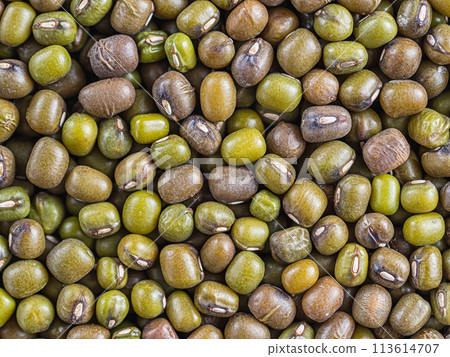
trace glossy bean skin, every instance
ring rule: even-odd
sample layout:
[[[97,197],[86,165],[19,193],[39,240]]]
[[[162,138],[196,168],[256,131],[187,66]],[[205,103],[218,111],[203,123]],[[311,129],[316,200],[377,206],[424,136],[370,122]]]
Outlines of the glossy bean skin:
[[[244,128],[230,134],[224,138],[221,147],[221,154],[223,158],[228,164],[237,166],[256,161],[264,155],[266,151],[266,145],[263,137],[257,129],[251,128]]]
[[[152,94],[158,107],[163,115],[166,117],[177,121],[185,118],[191,114],[194,108],[196,99],[194,89],[190,83],[183,74],[175,71],[170,71],[157,78],[152,87]]]
[[[5,279],[5,289],[13,298],[25,298],[38,292],[44,288],[48,281],[48,272],[43,264],[35,260],[22,260],[7,266],[3,272],[3,277]],[[22,272],[29,272],[26,275]]]
[[[259,182],[264,185],[276,194],[283,194],[291,187],[294,182],[295,174],[295,169],[287,161],[275,154],[268,154],[257,161],[255,168],[255,175]]]
[[[383,88],[380,94],[380,102],[385,112],[392,117],[398,117],[416,114],[425,108],[427,100],[427,94],[424,88],[417,82],[410,80],[395,80],[387,83]]]
[[[339,42],[334,42],[327,44],[323,51],[323,59],[326,66],[331,73],[335,75],[344,74],[348,74],[356,72],[364,68],[367,63],[368,57],[366,48],[361,44],[348,41],[341,41]]]
[[[336,77],[331,73],[327,71],[319,69],[313,69],[305,75],[302,79],[302,85],[304,89],[304,97],[311,103],[315,105],[325,105],[329,104],[333,102],[337,99],[339,88],[339,83]]]
[[[79,284],[70,284],[63,288],[59,293],[56,308],[58,317],[63,321],[67,323],[77,325],[86,323],[93,317],[95,308],[94,302],[95,298],[91,291],[86,286]]]
[[[88,55],[92,69],[96,75],[100,78],[121,77],[133,71],[137,67],[138,61],[138,54],[136,45],[129,36],[123,35],[116,35],[100,40],[93,45],[89,51]],[[107,65],[103,64],[105,63],[110,63]]]
[[[418,1],[408,1],[400,7],[397,14],[397,21],[399,25],[399,30],[401,34],[407,37],[412,38],[417,38],[423,36],[427,32],[430,27],[432,18],[431,20],[432,8],[428,2]]]
[[[335,274],[337,281],[346,286],[357,286],[362,284],[367,278],[369,261],[367,251],[361,245],[350,243],[343,247],[338,256],[336,261]]]
[[[294,1],[293,4],[297,11],[301,13],[309,13],[314,12],[330,2],[331,1],[325,0],[314,0],[310,1]]]
[[[307,259],[303,259],[289,265],[283,270],[281,280],[282,278],[282,284],[286,291],[292,294],[301,293],[307,290],[313,286],[317,281],[319,277],[319,269],[317,265],[313,260]],[[297,278],[301,275],[302,279]]]
[[[295,160],[299,158],[303,153],[305,149],[305,141],[298,127],[293,124],[283,122],[279,122],[267,135],[266,140],[268,151],[281,157],[286,159],[289,163],[289,160]],[[284,141],[289,141],[289,147],[286,147],[280,144],[280,143]]]
[[[444,65],[448,63],[450,59],[447,53],[447,49],[449,45],[447,33],[448,35],[449,28],[447,24],[439,24],[431,29],[427,36],[427,40],[425,43],[424,50],[428,57],[435,63],[440,65]]]
[[[395,213],[399,209],[400,191],[400,185],[398,181],[394,176],[385,174],[383,175],[379,175],[374,178],[372,182],[372,192],[370,200],[370,205],[372,209],[376,212],[387,215],[391,215]]]
[[[268,20],[268,13],[266,7],[262,4],[253,0],[246,0],[238,5],[230,14],[226,22],[226,29],[232,38],[238,41],[244,41],[254,37],[260,33],[264,28]]]
[[[175,330],[171,324],[167,319],[163,318],[158,318],[153,320],[149,323],[144,326],[142,338],[145,339],[178,339],[178,336]]]
[[[44,231],[41,225],[36,221],[29,219],[22,219],[14,222],[9,231],[9,248],[11,253],[22,259],[34,259],[40,256],[44,252],[45,246],[45,240]]]
[[[203,64],[210,68],[218,69],[223,68],[230,64],[234,57],[235,53],[235,47],[232,39],[223,33],[218,31],[213,31],[203,37],[199,44],[198,55]]]
[[[137,270],[145,270],[152,266],[158,254],[159,250],[151,239],[138,234],[129,234],[122,238],[117,246],[117,255],[121,262],[128,267]]]
[[[357,223],[355,227],[355,232],[356,238],[363,246],[368,248],[375,249],[378,247],[385,247],[390,241],[394,236],[394,227],[391,221],[385,216],[381,214],[375,213],[370,213],[363,216]]]
[[[205,325],[200,327],[189,335],[188,339],[224,339],[223,334],[220,330],[215,327],[211,325]]]
[[[242,294],[247,294],[256,289],[263,277],[265,268],[264,263],[255,253],[244,251],[236,255],[228,267],[225,276],[227,283],[235,292]]]
[[[290,218],[295,222],[306,227],[312,226],[321,216],[325,209],[326,196],[315,183],[307,179],[299,179],[291,188],[284,197],[283,202],[283,208]],[[306,206],[309,210],[304,210]]]
[[[201,283],[201,284],[196,287],[194,298],[194,304],[199,310],[201,312],[207,315],[223,317],[228,317],[233,315],[238,310],[239,298],[237,294],[225,285],[211,281]]]
[[[3,327],[5,324],[7,322],[14,312],[16,307],[16,304],[13,298],[3,289],[1,289],[0,292],[0,297],[2,304],[3,309],[2,314],[0,320],[0,327]]]
[[[363,157],[370,170],[377,175],[384,174],[398,167],[408,159],[410,152],[410,147],[403,134],[396,129],[387,129],[381,132],[369,139],[363,148]],[[387,146],[386,142],[392,142],[393,146]]]
[[[384,74],[385,74],[392,79],[406,79],[412,77],[417,70],[419,66],[422,52],[419,46],[411,39],[399,37],[393,40],[384,47],[380,60],[380,67]],[[413,65],[408,68],[402,66],[408,59]]]
[[[206,118],[212,122],[219,122],[224,121],[232,115],[236,105],[236,91],[235,86],[231,77],[228,73],[219,71],[210,74],[206,76],[201,85],[200,96],[201,107]]]
[[[304,321],[298,323],[294,323],[286,329],[282,333],[279,338],[282,339],[313,339],[315,336],[313,328]]]
[[[200,116],[191,116],[184,120],[180,132],[187,142],[201,154],[206,155],[212,155],[216,153],[222,141],[222,137],[220,133],[214,125]]]
[[[367,178],[357,175],[347,175],[338,182],[334,197],[334,204],[337,215],[347,222],[356,222],[365,212],[370,199],[371,187],[369,180]]]
[[[341,218],[331,215],[322,218],[314,225],[311,236],[311,239],[315,247],[321,254],[328,255],[338,252],[346,243],[349,237],[349,232],[346,223]]]
[[[411,271],[411,283],[416,289],[424,291],[433,289],[438,287],[442,279],[442,257],[439,249],[433,246],[428,246],[424,247],[421,247],[414,251],[410,257]]]
[[[261,339],[266,339],[270,338],[270,332],[268,328],[262,323],[255,319],[252,315],[244,313],[238,313],[231,317],[228,321],[224,331],[224,335],[226,339],[246,339],[250,338]]]
[[[301,77],[314,67],[320,59],[321,53],[319,42],[313,33],[306,29],[299,29],[289,34],[280,44],[277,51],[277,58],[284,71],[290,75],[296,77]],[[309,49],[306,52],[305,49]]]
[[[26,119],[31,128],[41,134],[49,135],[54,134],[59,131],[60,128],[64,122],[66,115],[66,106],[64,100],[55,92],[48,90],[42,90],[34,95],[27,110]]]
[[[380,248],[375,251],[375,253],[371,256],[369,268],[369,277],[375,282],[387,288],[397,288],[402,286],[406,281],[410,272],[410,266],[406,257],[390,248]]]
[[[353,165],[355,158],[355,153],[353,149],[346,144],[338,140],[334,140],[321,145],[312,153],[310,158],[308,161],[308,170],[314,178],[319,184],[331,184],[340,180],[350,169]]]
[[[442,216],[434,212],[429,213],[419,214],[410,217],[406,220],[403,226],[403,233],[407,241],[412,244],[420,246],[429,244],[433,244],[440,240],[443,237],[445,229],[445,224]]]
[[[63,179],[68,167],[68,153],[65,147],[57,141],[48,137],[44,137],[37,142],[34,147],[27,165],[27,177],[37,186],[43,188],[53,188],[59,185]]]
[[[292,227],[285,230],[276,232],[271,235],[270,240],[270,245],[272,256],[279,261],[286,263],[293,263],[306,257],[311,252],[312,248],[309,233],[305,228],[297,227]]]
[[[94,266],[94,256],[91,250],[82,242],[76,239],[66,239],[51,250],[46,259],[49,270],[60,281],[69,284],[77,282],[91,271]],[[65,266],[71,267],[71,269],[65,269],[58,265],[60,260],[65,260]]]
[[[234,244],[229,236],[223,233],[219,233],[210,237],[205,243],[202,248],[200,252],[201,259],[202,263],[206,270],[215,273],[219,273],[223,271],[228,265],[231,261],[234,256],[235,252],[235,248]]]
[[[175,288],[182,289],[195,286],[203,280],[204,274],[198,255],[198,253],[195,248],[187,244],[175,244],[165,247],[161,252],[161,264],[164,278],[167,283]],[[179,274],[183,271],[182,275]]]
[[[114,78],[112,79],[107,79],[92,83],[84,87],[79,94],[79,100],[88,113],[98,117],[109,118],[129,108],[133,104],[135,97],[135,90],[129,81],[121,78]],[[121,95],[117,96],[116,88]],[[104,101],[105,95],[107,99]]]
[[[73,197],[83,202],[93,203],[106,200],[109,196],[112,190],[112,182],[107,176],[100,172],[87,166],[80,165],[74,168],[67,177],[65,185],[67,192]],[[85,188],[82,183],[83,180],[89,180],[90,186]]]
[[[187,293],[180,291],[176,291],[170,295],[167,300],[167,306],[166,310],[169,320],[174,328],[178,331],[183,332],[190,332],[200,326],[201,318],[199,313],[193,303],[191,299]]]
[[[273,61],[273,49],[271,45],[262,39],[254,39],[256,40],[251,40],[239,48],[233,60],[231,69],[233,77],[240,87],[250,87],[258,84],[268,72]]]
[[[286,36],[298,27],[299,22],[297,16],[291,11],[285,8],[269,8],[268,12],[269,16],[267,25],[261,34],[262,38],[270,43],[270,44],[275,45],[282,41],[284,38]]]
[[[184,9],[177,17],[177,27],[192,38],[197,38],[206,33],[215,26],[215,25],[219,20],[220,16],[220,12],[213,4],[202,1],[191,5]]]
[[[11,59],[9,60],[3,60],[0,62],[1,66],[1,73],[3,77],[4,84],[8,84],[10,87],[7,91],[4,87],[0,92],[1,96],[3,99],[1,103],[4,105],[4,99],[16,99],[24,97],[32,91],[34,87],[33,80],[24,62],[17,60]]]
[[[152,1],[144,0],[134,2],[133,7],[131,7],[124,1],[118,1],[113,8],[111,15],[111,25],[117,32],[129,35],[134,35],[140,31],[143,27],[147,25],[151,18],[154,11],[154,5]]]
[[[431,313],[431,307],[429,303],[418,295],[414,293],[404,295],[393,309],[389,321],[394,330],[404,336],[412,335],[422,327],[428,319]]]

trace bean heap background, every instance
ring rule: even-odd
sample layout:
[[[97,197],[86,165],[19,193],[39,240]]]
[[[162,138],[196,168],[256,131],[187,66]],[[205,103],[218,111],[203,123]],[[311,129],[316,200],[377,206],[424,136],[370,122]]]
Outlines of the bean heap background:
[[[450,92],[448,88],[450,56],[450,0],[285,0],[197,0],[95,0],[0,2],[0,338],[408,338],[448,338],[450,321],[450,142]]]

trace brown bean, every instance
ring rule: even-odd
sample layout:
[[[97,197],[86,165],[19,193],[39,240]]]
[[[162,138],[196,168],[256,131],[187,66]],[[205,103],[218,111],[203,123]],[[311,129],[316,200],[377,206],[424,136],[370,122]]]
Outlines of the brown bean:
[[[203,177],[201,171],[196,167],[189,164],[178,166],[167,170],[162,174],[158,181],[158,191],[162,199],[167,203],[172,204],[182,202],[196,195],[201,189],[203,185]]]
[[[229,15],[226,22],[226,31],[235,41],[245,41],[255,37],[264,29],[268,21],[268,12],[265,6],[257,0],[246,0],[238,5]]]
[[[270,327],[278,330],[287,328],[291,324],[295,317],[296,310],[295,303],[289,295],[277,287],[265,284],[258,287],[251,295],[248,304],[250,310],[257,319]]]
[[[260,38],[253,39],[245,43],[240,47],[235,56],[232,63],[231,70],[234,79],[239,86],[244,87],[249,87],[257,85],[266,75],[268,73],[273,62],[273,48],[269,43]]]
[[[385,75],[392,79],[406,79],[412,77],[419,67],[422,57],[422,52],[420,46],[415,42],[409,38],[397,37],[385,46],[379,60],[379,66]]]
[[[381,286],[376,284],[369,284],[362,287],[356,294],[352,309],[352,315],[356,322],[368,328],[377,328],[383,326],[386,322],[389,316],[391,310],[392,304],[391,296],[387,290]]]
[[[228,235],[223,233],[219,233],[210,237],[203,245],[200,252],[201,261],[205,269],[213,273],[219,273],[225,270],[233,258],[235,254],[236,250],[235,246],[232,240]]]
[[[168,118],[177,121],[184,119],[192,113],[196,104],[196,97],[194,88],[184,75],[176,71],[169,71],[160,76],[154,83],[152,89],[152,95],[161,113]]]
[[[334,315],[321,325],[316,334],[315,339],[350,339],[354,331],[355,327],[355,322],[353,318],[348,314],[341,311],[337,311]]]
[[[274,8],[270,8],[268,12],[268,22],[261,35],[262,38],[274,46],[281,42],[287,35],[299,27],[299,21],[296,14],[292,11],[286,8],[282,7],[276,7]]]
[[[427,174],[431,176],[436,178],[445,177],[450,177],[450,143],[448,143],[443,146],[427,152],[422,155],[421,159],[421,163],[423,168]]]
[[[350,113],[345,108],[338,106],[331,105],[327,106],[316,106],[308,108],[303,112],[302,116],[301,129],[303,137],[307,142],[323,142],[338,139],[344,137],[349,133],[352,123]]]
[[[385,247],[394,236],[394,227],[391,221],[385,215],[378,213],[369,213],[361,217],[357,223],[355,229],[355,234],[356,238],[360,244],[369,249],[375,249],[379,247]]]
[[[392,310],[389,319],[390,324],[395,331],[403,336],[408,336],[414,334],[421,328],[422,328],[430,317],[432,312],[429,302],[424,299],[419,295],[415,293],[402,295],[402,297]]]
[[[214,198],[218,201],[225,204],[236,204],[244,202],[250,199],[258,192],[258,183],[252,172],[246,167],[225,166],[223,167],[218,167],[212,170],[208,179],[209,188]]]
[[[90,203],[103,201],[107,200],[112,190],[112,183],[108,176],[99,171],[88,166],[78,165],[68,174],[65,184],[65,188],[67,193],[76,199],[82,202],[88,202]]]
[[[126,34],[131,36],[140,32],[151,20],[155,7],[151,0],[117,0],[110,16],[110,21],[111,25],[117,32]]]
[[[14,180],[16,168],[15,170],[15,158],[13,153],[7,147],[0,145],[0,188],[4,188],[10,186]]]
[[[120,34],[118,35],[114,35],[98,41],[91,47],[88,53],[88,57],[93,71],[100,78],[120,77],[135,70],[138,64],[139,60],[138,52],[136,44],[132,38],[125,35]]]
[[[120,78],[112,78],[94,82],[84,87],[80,92],[78,98],[81,104],[88,113],[103,118],[110,118],[119,113],[131,107],[135,99],[135,90],[131,83],[128,80]]]
[[[319,69],[313,69],[305,75],[302,79],[303,95],[307,101],[315,105],[326,105],[334,102],[337,98],[339,90],[339,83],[336,77],[331,73],[325,70]]]
[[[392,249],[384,247],[376,250],[371,256],[369,266],[369,275],[372,280],[373,281],[387,288],[395,289],[401,287],[407,281],[410,271],[410,265],[408,259],[400,253]]]
[[[222,137],[216,126],[199,115],[192,115],[183,121],[180,130],[180,135],[187,141],[189,145],[202,155],[207,155],[207,156],[215,154],[219,148],[222,141]]]
[[[67,336],[67,339],[110,339],[110,333],[107,329],[100,325],[96,324],[87,324],[73,327],[69,332]]]
[[[224,121],[232,115],[236,106],[236,89],[232,77],[226,72],[216,71],[218,72],[213,72],[207,75],[202,82],[200,92],[200,100],[201,108],[206,119],[212,122],[219,122]]]
[[[268,152],[273,153],[289,161],[296,161],[303,153],[306,147],[306,143],[298,126],[290,123],[280,122],[268,133],[266,138],[267,150]]]
[[[34,146],[26,167],[26,173],[28,180],[36,186],[45,189],[55,188],[57,186],[62,182],[67,170],[69,162],[69,155],[66,148],[58,141],[49,137],[42,137]]]
[[[342,287],[332,277],[326,276],[319,279],[305,294],[302,299],[302,307],[305,314],[311,319],[317,322],[324,322],[334,314],[342,305],[344,297],[344,293]]]
[[[396,118],[403,116],[407,116],[419,113],[425,108],[428,102],[427,92],[423,86],[416,82],[411,80],[395,80],[384,84],[380,94],[380,102],[383,109],[389,116]]]
[[[410,154],[410,145],[402,133],[398,130],[394,128],[390,128],[382,131],[369,139],[363,147],[363,158],[368,167],[374,174],[378,175],[385,174],[398,167],[406,161]]]

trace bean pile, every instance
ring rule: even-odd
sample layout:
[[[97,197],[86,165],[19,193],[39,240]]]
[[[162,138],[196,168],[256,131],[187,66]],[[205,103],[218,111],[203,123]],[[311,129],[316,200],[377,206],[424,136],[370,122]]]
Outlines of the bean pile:
[[[450,0],[66,0],[0,1],[0,338],[319,338],[450,338],[450,92],[449,88],[450,50]]]

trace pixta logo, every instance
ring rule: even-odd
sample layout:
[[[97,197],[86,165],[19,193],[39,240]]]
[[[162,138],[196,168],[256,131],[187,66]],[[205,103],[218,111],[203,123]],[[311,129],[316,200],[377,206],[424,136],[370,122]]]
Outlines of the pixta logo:
[[[216,180],[219,176],[221,181],[215,183],[222,185],[243,185],[250,184],[249,175],[242,175],[242,168],[250,171],[257,180],[259,184],[266,185],[276,180],[277,184],[289,187],[295,180],[307,178],[319,184],[326,184],[314,159],[308,158],[299,160],[290,158],[283,159],[274,155],[264,157],[255,162],[247,160],[239,160],[245,164],[237,166],[235,160],[229,160],[228,165],[221,157],[192,157],[185,162],[179,162],[175,155],[168,154],[167,150],[159,152],[150,152],[150,148],[145,148],[129,156],[119,163],[115,173],[115,177],[120,189],[127,191],[144,190],[157,191],[157,186],[172,181],[180,182],[180,175],[183,175],[183,186],[201,185],[204,177],[209,183],[209,179]],[[226,166],[231,168],[224,174],[219,174],[220,168]],[[184,170],[179,170],[182,165]],[[310,173],[314,172],[314,178]],[[204,176],[199,175],[199,171]],[[163,176],[160,170],[164,172]]]

